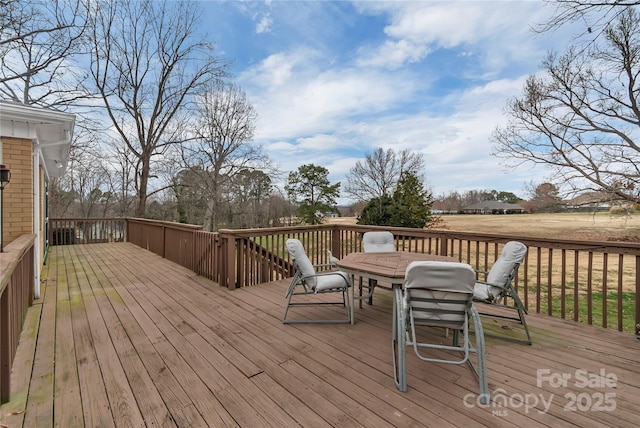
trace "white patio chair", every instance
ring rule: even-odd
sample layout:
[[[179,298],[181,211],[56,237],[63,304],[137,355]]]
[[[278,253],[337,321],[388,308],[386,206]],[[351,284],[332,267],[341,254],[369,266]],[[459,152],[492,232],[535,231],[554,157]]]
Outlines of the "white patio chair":
[[[363,236],[362,241],[364,252],[392,252],[396,251],[394,236],[391,232],[387,231],[372,231],[366,232]]]
[[[513,285],[513,281],[521,264],[527,254],[527,246],[517,241],[510,241],[503,248],[501,254],[488,272],[476,271],[487,276],[484,281],[476,281],[474,289],[474,301],[517,311],[518,317],[492,313],[479,312],[480,314],[493,317],[519,321],[523,326],[526,336],[526,340],[503,335],[486,334],[489,336],[495,336],[504,339],[525,343],[531,345],[532,341],[525,319],[526,310]],[[511,298],[512,304],[504,303]]]
[[[286,246],[295,268],[295,273],[286,293],[287,304],[283,320],[284,324],[303,323],[353,323],[353,310],[349,300],[348,292],[351,282],[348,274],[342,271],[332,270],[324,272],[316,272],[316,268],[327,267],[332,265],[318,265],[314,266],[307,256],[301,242],[296,239],[287,239]],[[288,319],[289,309],[295,306],[323,306],[325,305],[340,305],[346,308],[347,314],[346,318],[336,319]],[[328,293],[341,294],[341,300],[328,301],[320,296]]]
[[[394,235],[388,231],[372,231],[364,233],[362,241],[364,252],[396,252]],[[377,285],[377,281],[370,279],[368,282],[368,293],[364,297],[362,294],[363,286],[361,277],[358,284],[359,293],[358,298],[360,309],[362,306],[362,300],[367,300],[370,306],[372,303],[374,289]]]
[[[411,347],[421,361],[459,365],[468,363],[478,378],[481,403],[488,404],[490,396],[487,380],[484,339],[481,321],[473,305],[473,290],[475,282],[475,271],[467,264],[452,262],[423,261],[425,262],[413,262],[407,267],[403,291],[399,289],[395,290],[394,307],[394,323],[392,343],[394,376],[395,384],[403,393],[407,388],[406,347]],[[447,328],[454,331],[452,345],[443,345],[427,339],[427,334],[420,330],[422,326]],[[475,347],[470,338],[469,318],[473,318],[475,337]],[[470,353],[477,354],[477,367],[471,362]],[[462,332],[462,345],[458,342]],[[452,354],[450,359],[442,355]]]

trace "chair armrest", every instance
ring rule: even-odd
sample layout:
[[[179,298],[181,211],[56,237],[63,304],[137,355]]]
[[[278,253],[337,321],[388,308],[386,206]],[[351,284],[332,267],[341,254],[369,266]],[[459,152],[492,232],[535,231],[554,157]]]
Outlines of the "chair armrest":
[[[335,266],[335,265],[328,263],[324,264],[319,264],[313,265],[314,268],[318,268],[331,267]]]
[[[315,270],[319,273],[327,273],[331,271],[335,271],[337,270],[337,266],[329,263],[325,264],[321,264],[313,265],[314,269]]]
[[[484,284],[492,287],[496,287],[502,289],[502,290],[506,290],[507,288],[505,285],[487,282],[485,281],[476,280],[475,283],[478,284]]]
[[[305,275],[301,276],[301,280],[308,279],[306,278],[320,277],[330,275],[338,275],[343,277],[347,273],[335,270],[330,270],[332,271],[328,271],[318,272],[312,275]]]
[[[504,294],[507,290],[504,285],[492,283],[486,281],[482,281],[476,280],[474,287],[474,301],[478,301],[488,303],[494,303],[502,298],[500,296]]]

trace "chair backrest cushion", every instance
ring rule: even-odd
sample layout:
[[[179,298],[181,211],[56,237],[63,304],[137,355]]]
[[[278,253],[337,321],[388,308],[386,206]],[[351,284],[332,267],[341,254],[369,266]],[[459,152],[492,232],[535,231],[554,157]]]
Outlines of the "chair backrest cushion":
[[[487,283],[494,284],[505,285],[510,278],[514,270],[523,260],[527,252],[527,246],[517,241],[509,241],[504,247],[499,257],[490,270],[487,277]]]
[[[301,242],[297,239],[287,239],[286,244],[287,249],[291,258],[294,260],[296,267],[303,276],[311,276],[305,280],[313,288],[316,284],[316,278],[312,276],[316,273],[313,264],[307,256]]]
[[[479,300],[493,302],[500,301],[499,296],[508,294],[506,287],[514,275],[517,269],[522,262],[527,252],[527,246],[517,241],[510,241],[504,247],[500,255],[490,270],[487,275],[486,282],[478,282],[475,287],[474,293],[474,297]],[[500,285],[500,287],[494,286],[492,284]]]
[[[411,310],[412,315],[411,322],[430,325],[436,325],[458,329],[462,327],[467,317],[467,311],[471,305],[475,280],[475,273],[469,264],[454,262],[423,261],[410,263],[406,271],[404,309],[407,313]]]
[[[404,285],[405,289],[418,288],[449,292],[465,293],[472,294],[475,282],[475,273],[469,264],[454,262],[431,261],[416,261],[409,264],[406,270],[405,281]]]
[[[362,242],[364,248],[364,252],[394,252],[396,251],[394,239],[394,235],[388,231],[372,231],[370,232],[366,232],[363,236]]]

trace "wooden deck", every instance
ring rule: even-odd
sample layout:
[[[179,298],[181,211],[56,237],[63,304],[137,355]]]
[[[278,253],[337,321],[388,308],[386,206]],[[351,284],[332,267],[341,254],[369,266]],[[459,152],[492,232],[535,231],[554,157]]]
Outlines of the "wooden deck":
[[[531,314],[528,319],[534,343],[532,347],[487,337],[487,355],[492,404],[483,408],[476,402],[477,382],[469,367],[418,362],[411,353],[408,360],[409,392],[399,393],[393,383],[391,353],[391,292],[377,288],[373,305],[355,309],[356,325],[282,325],[286,280],[230,291],[194,275],[191,271],[127,243],[53,247],[43,273],[42,296],[29,311],[12,373],[12,401],[0,407],[0,427],[60,426],[65,427],[152,426],[333,427],[436,426],[528,426],[633,427],[640,421],[640,341],[634,336]],[[487,318],[486,327],[493,328],[495,322]],[[442,330],[431,333],[445,339]]]

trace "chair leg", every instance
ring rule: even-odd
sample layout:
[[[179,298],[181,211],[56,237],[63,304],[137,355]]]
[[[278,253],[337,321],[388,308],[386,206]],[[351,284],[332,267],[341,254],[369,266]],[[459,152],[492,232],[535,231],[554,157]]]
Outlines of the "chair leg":
[[[348,287],[342,291],[342,296],[343,302],[292,302],[293,295],[303,295],[314,294],[308,291],[296,293],[294,289],[288,296],[287,303],[283,319],[283,324],[340,324],[347,323],[354,324],[354,318],[353,301],[350,300]],[[293,320],[287,319],[288,312],[291,306],[310,306],[333,305],[341,305],[347,310],[347,319],[295,319]]]
[[[515,316],[510,316],[483,312],[479,314],[494,318],[512,320],[518,321],[522,325],[526,335],[526,339],[519,338],[496,334],[487,333],[485,336],[521,343],[529,345],[532,345],[532,341],[528,327],[526,323],[525,316],[527,312],[522,302],[515,292],[510,294],[510,296],[513,300],[514,305],[508,305],[502,302],[502,300],[490,303],[482,300],[478,300],[475,302],[479,303],[497,306],[511,310],[515,310],[518,314],[517,318]]]
[[[406,338],[404,312],[402,309],[402,291],[399,287],[394,289],[394,300],[392,326],[392,353],[394,376],[394,381],[398,389],[402,392],[407,392],[406,361]]]
[[[363,295],[363,288],[365,287],[362,282],[363,277],[359,277],[358,286],[359,293],[358,297],[356,297],[359,301],[359,307],[362,308],[363,306],[362,301],[366,299],[369,305],[372,305],[373,294],[375,287],[377,283],[375,280],[369,279],[367,288],[368,290],[367,295]],[[355,289],[354,292],[355,295]]]
[[[482,325],[479,314],[475,308],[471,307],[471,314],[473,319],[475,339],[476,339],[475,350],[477,355],[478,367],[479,388],[480,392],[480,402],[483,404],[488,404],[490,400],[490,394],[488,386],[486,363],[486,358],[484,336]]]
[[[349,302],[349,288],[353,288],[355,287],[347,287],[347,288],[343,293],[343,299],[347,307],[349,320],[349,323],[353,325],[355,323],[354,310],[354,305],[353,296],[355,292],[354,288],[352,291],[351,300],[351,302]]]
[[[288,291],[288,295],[286,307],[285,312],[283,318],[283,323],[289,323],[289,321],[287,319],[287,315],[291,304],[291,300],[294,293],[293,294],[293,290]]]
[[[371,305],[372,305],[373,301],[373,292],[377,283],[377,281],[373,279],[369,279],[369,295],[368,304]]]
[[[532,342],[530,334],[525,318],[526,310],[523,304],[516,292],[512,293],[512,297],[517,308],[518,313],[520,321],[525,331],[527,338],[526,343],[531,346]]]

